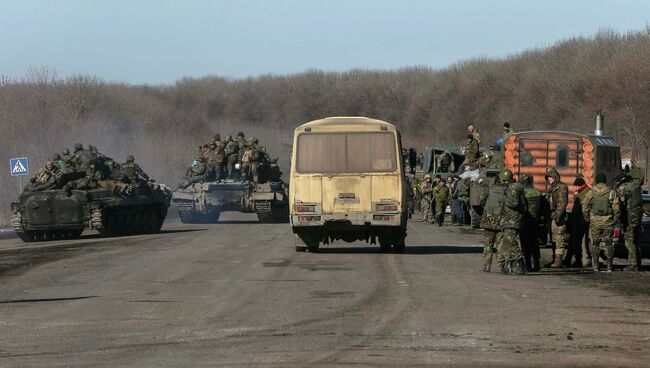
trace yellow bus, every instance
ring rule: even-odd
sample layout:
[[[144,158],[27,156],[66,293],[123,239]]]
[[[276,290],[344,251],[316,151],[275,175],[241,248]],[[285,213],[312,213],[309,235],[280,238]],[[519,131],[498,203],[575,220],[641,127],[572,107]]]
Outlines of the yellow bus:
[[[317,251],[320,245],[336,240],[351,242],[362,240],[374,245],[378,241],[383,251],[403,252],[405,245],[407,220],[406,199],[406,188],[403,163],[401,159],[401,137],[395,126],[384,121],[360,117],[331,117],[306,123],[295,129],[291,165],[289,193],[291,225],[296,239],[296,251]]]

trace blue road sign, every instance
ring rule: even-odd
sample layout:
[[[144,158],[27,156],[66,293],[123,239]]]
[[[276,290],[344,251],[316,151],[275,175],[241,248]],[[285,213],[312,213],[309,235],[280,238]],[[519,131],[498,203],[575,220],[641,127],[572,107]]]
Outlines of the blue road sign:
[[[20,158],[16,158],[10,159],[10,166],[11,176],[15,176],[28,175],[29,173],[29,167],[28,158],[24,157]]]

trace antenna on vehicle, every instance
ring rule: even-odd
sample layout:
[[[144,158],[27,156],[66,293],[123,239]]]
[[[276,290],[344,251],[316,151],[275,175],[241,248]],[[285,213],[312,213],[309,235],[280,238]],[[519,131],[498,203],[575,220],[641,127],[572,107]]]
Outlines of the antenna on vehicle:
[[[604,117],[601,113],[601,110],[597,110],[596,113],[597,113],[596,118],[596,127],[594,133],[597,136],[603,136],[604,134]]]

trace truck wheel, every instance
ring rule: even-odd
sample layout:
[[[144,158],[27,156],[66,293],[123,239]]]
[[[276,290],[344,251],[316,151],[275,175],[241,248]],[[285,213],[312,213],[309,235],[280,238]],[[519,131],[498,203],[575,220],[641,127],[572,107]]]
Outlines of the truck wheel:
[[[320,238],[319,234],[311,232],[305,232],[297,234],[300,239],[304,245],[298,244],[296,245],[296,249],[298,252],[298,247],[304,247],[311,252],[317,252],[319,248],[320,242]]]
[[[405,250],[405,244],[406,232],[401,232],[397,240],[393,245],[393,249],[394,253],[403,253]]]
[[[29,231],[22,231],[20,232],[16,232],[17,236],[24,242],[34,242],[35,240],[35,235],[33,232]]]

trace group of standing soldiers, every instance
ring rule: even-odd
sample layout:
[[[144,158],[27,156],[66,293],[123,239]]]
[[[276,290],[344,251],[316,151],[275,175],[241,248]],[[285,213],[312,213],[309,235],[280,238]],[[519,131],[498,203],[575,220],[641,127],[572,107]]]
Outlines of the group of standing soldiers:
[[[94,189],[104,186],[108,186],[117,182],[135,184],[149,181],[149,177],[135,161],[134,155],[128,155],[126,161],[120,164],[113,159],[99,152],[95,146],[76,143],[72,153],[66,148],[60,153],[55,153],[51,160],[47,161],[44,167],[40,168],[24,189],[25,192],[60,189],[70,190],[75,189],[81,190]]]
[[[258,139],[253,137],[246,139],[243,132],[239,132],[235,138],[228,134],[222,142],[220,134],[215,134],[209,144],[199,146],[197,157],[187,169],[185,175],[185,180],[180,184],[180,188],[186,188],[192,184],[208,181],[214,181],[224,179],[233,179],[250,180],[256,183],[260,183],[262,173],[265,165],[272,162],[264,147],[260,145]]]
[[[470,220],[469,213],[469,182],[465,179],[461,179],[457,176],[449,175],[445,181],[440,175],[436,175],[434,180],[430,174],[426,174],[423,181],[414,190],[413,195],[418,194],[420,201],[420,209],[422,216],[421,221],[429,223],[434,223],[441,227],[444,223],[446,207],[450,205],[452,225],[468,225]]]
[[[613,271],[614,250],[613,239],[615,224],[622,224],[624,229],[625,245],[628,251],[628,264],[625,271],[638,271],[636,237],[642,214],[640,178],[625,171],[616,176],[616,188],[608,187],[606,174],[596,175],[596,185],[592,188],[586,185],[584,179],[579,178],[574,182],[575,190],[573,209],[570,215],[567,214],[568,186],[561,181],[560,173],[554,168],[550,168],[545,176],[549,189],[545,197],[533,184],[533,176],[523,174],[519,184],[515,181],[510,170],[502,170],[499,176],[501,182],[491,186],[486,197],[481,226],[484,230],[483,271],[490,272],[494,248],[497,252],[497,263],[501,273],[519,275],[540,270],[539,225],[548,221],[555,246],[553,260],[546,266],[554,268],[569,267],[582,267],[582,246],[584,241],[587,254],[587,266],[599,272],[601,249],[604,250],[607,272]]]

